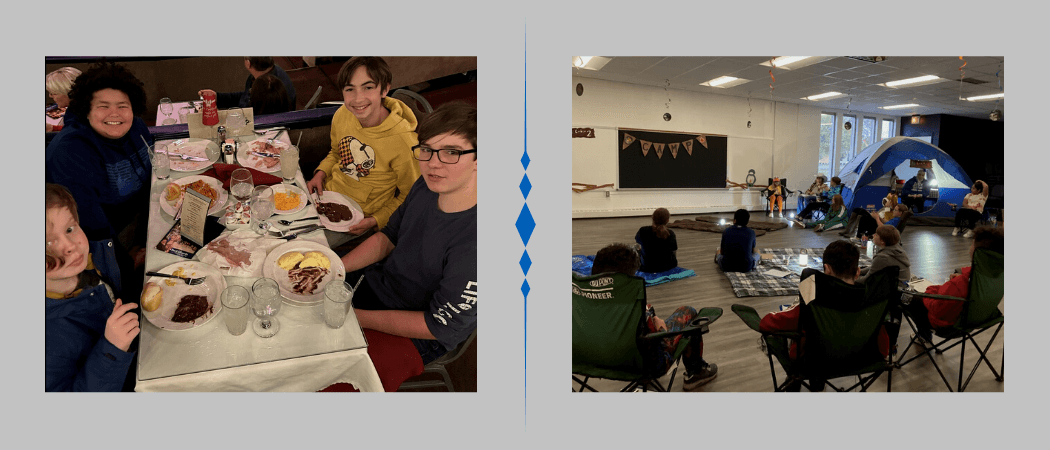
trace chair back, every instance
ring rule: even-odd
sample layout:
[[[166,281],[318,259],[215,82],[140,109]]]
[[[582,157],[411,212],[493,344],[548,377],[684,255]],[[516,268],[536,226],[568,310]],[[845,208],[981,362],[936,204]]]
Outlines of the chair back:
[[[849,374],[856,370],[885,360],[878,348],[878,335],[885,317],[897,292],[898,267],[890,266],[870,275],[863,284],[850,285],[834,277],[821,273],[816,273],[816,296],[814,300],[803,304],[800,313],[800,323],[806,341],[799,359],[803,372],[826,375],[830,379],[839,374]]]
[[[914,214],[909,210],[901,214],[899,222],[896,227],[899,233],[903,233],[905,229],[907,223],[909,218]]]
[[[306,110],[314,108],[317,101],[318,100],[323,88],[323,87],[319,85],[313,96],[309,100],[304,107],[303,110]]]
[[[644,278],[616,273],[607,273],[588,276],[583,276],[573,273],[572,291],[572,330],[573,372],[603,378],[622,379],[645,373],[644,362],[638,343],[639,326],[643,319],[646,300]]]
[[[968,298],[964,305],[964,309],[956,324],[957,328],[971,328],[1002,316],[998,306],[1004,295],[1004,254],[983,248],[975,250],[971,267]]]

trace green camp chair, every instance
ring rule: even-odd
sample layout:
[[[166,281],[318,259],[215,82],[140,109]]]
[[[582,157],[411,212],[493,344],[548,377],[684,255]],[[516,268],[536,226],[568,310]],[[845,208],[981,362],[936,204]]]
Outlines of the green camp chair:
[[[761,319],[753,307],[734,303],[731,308],[747,326],[762,334],[775,390],[782,393],[790,386],[801,384],[810,390],[823,390],[823,386],[811,386],[806,380],[823,380],[836,391],[865,390],[883,373],[887,373],[887,392],[892,388],[892,364],[879,352],[878,341],[880,327],[891,321],[895,301],[900,298],[897,289],[898,266],[884,268],[868,277],[864,284],[850,285],[834,277],[819,272],[812,275],[817,277],[815,300],[800,304],[799,332],[761,332],[759,325]],[[858,381],[847,388],[839,388],[826,380],[856,376]],[[782,384],[778,384],[773,360],[774,356],[787,374],[787,378]],[[789,339],[800,342],[797,360],[789,357]]]
[[[986,249],[976,249],[973,256],[970,277],[968,299],[923,293],[920,297],[950,300],[965,302],[962,312],[954,325],[944,328],[933,328],[934,335],[943,339],[940,342],[925,348],[921,353],[901,362],[912,345],[917,345],[915,337],[911,340],[896,363],[899,368],[924,354],[928,356],[950,392],[952,387],[941,370],[935,358],[930,354],[930,349],[939,354],[961,344],[961,352],[959,356],[959,375],[957,387],[958,393],[964,390],[983,361],[995,376],[995,381],[1002,382],[1004,370],[1004,356],[998,373],[987,357],[987,351],[995,340],[1004,324],[1004,316],[997,306],[1004,297],[1004,257],[1002,253]],[[963,376],[966,344],[968,340],[981,355],[963,383]],[[983,350],[973,338],[994,326],[995,330]],[[917,329],[912,319],[905,310],[905,317],[913,329]],[[910,301],[921,301],[918,294]],[[948,346],[949,341],[956,341]]]
[[[588,382],[593,377],[629,382],[620,392],[627,392],[640,388],[644,390],[667,391],[671,389],[677,369],[677,364],[691,338],[698,338],[709,331],[708,326],[721,316],[722,308],[701,308],[691,325],[679,331],[654,333],[643,336],[646,300],[644,278],[616,273],[608,273],[586,276],[573,273],[572,319],[573,381],[580,385],[579,392],[586,390],[597,392]],[[682,335],[673,356],[675,363],[666,389],[657,380],[667,372],[656,373],[645,365],[645,349],[658,345],[661,338]]]

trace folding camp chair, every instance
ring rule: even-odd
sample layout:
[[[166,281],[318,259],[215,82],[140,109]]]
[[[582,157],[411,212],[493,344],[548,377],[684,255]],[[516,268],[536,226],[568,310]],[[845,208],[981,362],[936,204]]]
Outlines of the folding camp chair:
[[[767,210],[772,213],[773,207],[772,203],[768,198],[772,192],[773,182],[773,177],[768,178],[768,183],[767,187],[760,191],[761,195],[766,199],[767,205]],[[786,208],[786,206],[789,198],[797,192],[789,189],[787,186],[787,178],[780,178],[780,181],[783,194],[783,201]]]
[[[667,391],[671,389],[677,369],[677,364],[690,340],[708,332],[708,326],[721,316],[722,308],[702,308],[690,325],[678,331],[654,333],[640,336],[644,329],[646,298],[644,281],[641,277],[612,273],[583,276],[573,273],[572,336],[573,361],[572,365],[573,381],[579,384],[579,393],[585,390],[598,391],[587,383],[593,377],[629,382],[620,392],[634,391],[637,387],[643,390]],[[659,373],[645,365],[646,349],[659,345],[662,338],[683,335],[674,351],[671,377],[666,388],[657,380],[667,373],[661,367]]]
[[[811,390],[823,390],[823,386],[813,386],[808,381],[823,381],[837,391],[844,392],[858,388],[865,392],[882,373],[887,373],[887,391],[891,390],[893,364],[879,351],[878,342],[880,330],[892,317],[899,294],[897,288],[898,266],[884,268],[868,277],[864,284],[850,285],[834,277],[821,273],[810,275],[816,277],[816,294],[814,300],[800,303],[799,328],[802,332],[761,332],[760,319],[754,308],[734,303],[731,308],[747,326],[762,334],[775,391],[781,392],[800,384]],[[856,376],[858,381],[847,388],[840,388],[827,381],[832,379]],[[775,357],[787,375],[783,384],[778,384],[773,360]],[[790,339],[800,344],[797,359],[790,358]],[[890,331],[890,340],[895,339],[894,333]]]
[[[912,345],[921,345],[916,343],[918,335],[911,340],[898,359],[896,366],[901,367],[925,354],[933,364],[948,389],[952,392],[952,388],[930,351],[940,354],[962,343],[959,359],[959,375],[957,387],[958,393],[964,390],[983,361],[992,372],[998,382],[1003,382],[1004,358],[998,373],[987,357],[987,353],[1004,324],[1004,316],[997,306],[1004,297],[1004,265],[1003,254],[987,249],[975,249],[971,267],[968,298],[929,294],[915,294],[910,301],[922,301],[922,297],[964,302],[962,311],[955,324],[949,327],[933,329],[934,335],[943,339],[938,343],[924,347],[921,353],[904,361],[905,356]],[[963,377],[966,344],[968,340],[980,355],[964,384]],[[983,350],[974,339],[974,337],[995,326],[995,330]],[[918,329],[905,310],[905,317],[913,329]]]

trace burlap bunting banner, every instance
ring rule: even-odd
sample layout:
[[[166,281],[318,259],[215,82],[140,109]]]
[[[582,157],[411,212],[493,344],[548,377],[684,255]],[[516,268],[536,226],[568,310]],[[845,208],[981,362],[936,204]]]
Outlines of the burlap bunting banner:
[[[667,144],[658,143],[654,143],[653,145],[656,152],[658,156],[658,159],[662,157],[663,151],[666,145]]]
[[[647,156],[647,154],[649,150],[652,145],[652,142],[647,141],[643,140],[640,140],[642,147],[643,156]]]
[[[708,148],[708,145],[705,136],[701,134],[700,136],[696,138],[705,148]]]
[[[678,153],[679,144],[677,143],[671,143],[667,145],[669,145],[669,149],[671,153],[673,158],[676,158]]]
[[[630,146],[636,139],[635,137],[634,137],[629,134],[625,133],[624,136],[625,136],[622,145],[622,149],[620,150],[624,150]]]
[[[690,140],[682,143],[684,146],[687,152],[690,156],[692,155],[693,145],[693,144],[692,140]]]

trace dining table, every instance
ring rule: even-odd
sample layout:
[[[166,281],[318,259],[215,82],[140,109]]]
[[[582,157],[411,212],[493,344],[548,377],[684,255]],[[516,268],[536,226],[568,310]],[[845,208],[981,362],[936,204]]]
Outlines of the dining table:
[[[172,112],[169,116],[164,114],[159,103],[157,109],[155,126],[159,126],[181,124],[187,124],[186,120],[179,113],[185,108],[189,114],[201,112],[203,102],[198,100],[199,101],[192,101],[172,102]],[[167,124],[164,123],[165,119],[172,119],[175,121]]]
[[[283,290],[284,301],[276,316],[281,325],[275,337],[263,338],[252,331],[250,309],[247,330],[236,337],[227,328],[223,315],[227,313],[217,298],[211,299],[215,311],[204,320],[187,329],[166,329],[154,324],[140,310],[140,330],[135,391],[159,391],[279,391],[314,392],[338,383],[349,383],[362,392],[383,392],[383,386],[368,352],[368,342],[351,307],[341,328],[332,328],[325,324],[323,301],[314,304],[290,300]],[[155,272],[190,260],[158,249],[158,245],[175,223],[175,218],[160,206],[168,184],[182,178],[204,173],[208,167],[193,171],[171,170],[169,179],[159,180],[154,176],[151,185],[145,270]],[[249,272],[219,273],[225,286],[244,285],[250,292],[253,283],[264,276],[263,269],[256,268]],[[290,220],[318,216],[314,198],[309,198],[307,206],[292,214],[275,215],[269,220],[278,230],[317,222],[305,221],[286,226],[277,225],[277,219]],[[323,229],[299,235],[295,240],[315,246],[328,245]],[[265,234],[257,235],[256,247],[270,252],[286,241]],[[251,240],[255,231],[250,228],[224,230],[216,239],[235,235]],[[298,170],[293,184],[306,191],[302,170]],[[166,145],[170,149],[181,140],[157,141],[157,148]],[[259,136],[237,137],[242,145]],[[202,250],[191,260],[203,265]],[[225,212],[221,210],[211,215],[220,217]],[[288,144],[288,135],[279,138]],[[356,280],[345,280],[352,286]],[[223,162],[219,154],[216,162]],[[232,194],[227,201],[234,201]]]

